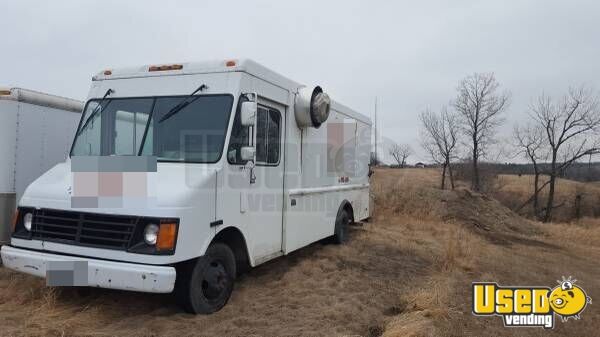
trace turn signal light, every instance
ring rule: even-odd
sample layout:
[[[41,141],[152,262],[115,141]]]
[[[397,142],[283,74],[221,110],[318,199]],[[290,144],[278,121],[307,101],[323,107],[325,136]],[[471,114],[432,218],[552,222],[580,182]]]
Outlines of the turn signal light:
[[[14,233],[18,219],[19,215],[19,211],[20,210],[16,209],[13,216],[11,224],[11,233]]]
[[[183,68],[183,65],[179,64],[174,64],[170,65],[154,65],[149,67],[149,71],[151,72],[158,71],[180,70]]]
[[[107,76],[112,75],[112,71],[110,70],[106,70],[102,73]]]
[[[175,246],[177,231],[177,223],[161,223],[160,226],[156,245],[156,249],[160,251],[165,250],[173,250]]]
[[[230,60],[226,62],[226,66],[228,67],[232,67],[236,66],[236,62],[234,60]]]

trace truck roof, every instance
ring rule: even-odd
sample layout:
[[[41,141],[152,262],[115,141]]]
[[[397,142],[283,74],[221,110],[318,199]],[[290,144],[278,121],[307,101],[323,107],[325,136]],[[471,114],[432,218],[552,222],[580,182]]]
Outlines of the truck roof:
[[[186,75],[231,72],[244,72],[268,82],[289,91],[295,92],[303,85],[288,78],[250,59],[229,59],[225,60],[217,60],[197,62],[189,62],[154,65],[147,65],[121,68],[107,69],[96,74],[91,80],[97,81],[118,79]],[[372,124],[370,118],[351,109],[335,101],[332,101],[332,109],[370,125]]]
[[[15,87],[4,86],[0,86],[0,101],[5,100],[16,101],[41,106],[81,113],[83,109],[84,103],[81,101],[65,97],[54,95],[32,90]]]
[[[217,60],[197,62],[187,62],[153,65],[148,65],[109,69],[100,72],[93,77],[93,81],[117,79],[162,76],[169,76],[199,74],[230,72],[245,72],[264,79],[288,90],[298,88],[302,85],[285,77],[250,59],[230,59],[226,60]]]

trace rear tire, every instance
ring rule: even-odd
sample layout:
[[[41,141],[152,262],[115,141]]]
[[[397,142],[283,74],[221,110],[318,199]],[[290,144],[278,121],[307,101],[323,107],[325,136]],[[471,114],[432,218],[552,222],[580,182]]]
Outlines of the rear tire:
[[[343,209],[338,215],[336,219],[334,232],[333,241],[336,244],[342,244],[348,241],[348,236],[349,226],[352,221],[351,216],[347,210]]]
[[[216,312],[223,308],[229,299],[233,289],[236,272],[236,266],[235,257],[231,249],[226,244],[220,243],[214,243],[207,250],[205,255],[197,259],[185,263],[177,268],[176,288],[176,296],[179,303],[186,312],[194,314],[208,314]]]

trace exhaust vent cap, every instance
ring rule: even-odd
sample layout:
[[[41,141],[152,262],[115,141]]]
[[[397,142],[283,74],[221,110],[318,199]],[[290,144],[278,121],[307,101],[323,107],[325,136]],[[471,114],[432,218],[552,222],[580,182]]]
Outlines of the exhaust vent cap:
[[[316,86],[313,88],[306,87],[300,88],[296,96],[295,105],[295,115],[298,127],[302,128],[311,127],[318,128],[328,119],[331,105],[331,100],[328,94],[325,93],[320,86]]]

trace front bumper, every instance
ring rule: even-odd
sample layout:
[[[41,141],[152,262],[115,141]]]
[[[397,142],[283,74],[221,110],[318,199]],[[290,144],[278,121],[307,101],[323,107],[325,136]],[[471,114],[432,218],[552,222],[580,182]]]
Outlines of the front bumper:
[[[46,273],[48,262],[59,261],[87,261],[88,269],[88,286],[95,287],[155,293],[169,293],[173,291],[176,277],[175,267],[145,265],[101,260],[68,256],[56,254],[43,253],[9,246],[2,246],[0,255],[4,266],[10,269],[40,277],[46,277]]]

